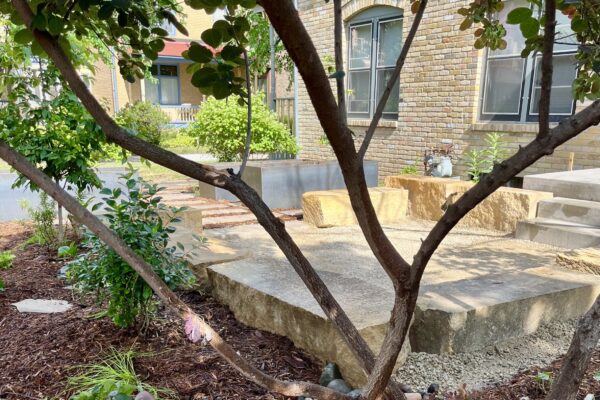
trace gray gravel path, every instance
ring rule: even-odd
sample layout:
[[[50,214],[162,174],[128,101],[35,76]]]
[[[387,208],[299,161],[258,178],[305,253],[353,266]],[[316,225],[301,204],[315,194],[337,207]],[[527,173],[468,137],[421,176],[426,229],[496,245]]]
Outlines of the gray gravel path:
[[[467,383],[467,388],[474,389],[491,386],[506,381],[519,372],[534,366],[543,367],[567,351],[573,334],[576,321],[571,320],[564,322],[554,322],[542,327],[534,334],[525,337],[513,339],[490,346],[482,351],[451,355],[447,354],[441,355],[422,353],[411,353],[408,358],[406,364],[396,373],[399,380],[418,390],[426,389],[431,383],[439,383],[442,391],[453,391],[462,383]]]

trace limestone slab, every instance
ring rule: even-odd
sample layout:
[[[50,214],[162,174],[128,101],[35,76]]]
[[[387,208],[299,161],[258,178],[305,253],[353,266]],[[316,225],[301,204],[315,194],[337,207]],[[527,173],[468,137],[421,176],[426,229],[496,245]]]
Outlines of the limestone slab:
[[[561,197],[594,201],[600,201],[600,168],[594,169],[589,169],[548,173],[543,174],[525,175],[523,182],[523,188],[553,192],[556,197]]]
[[[569,269],[593,274],[600,275],[600,247],[591,247],[589,248],[583,248],[557,253],[556,257],[557,259],[557,263],[563,267]]]
[[[62,313],[68,311],[72,306],[69,302],[62,300],[33,299],[26,299],[19,302],[13,304],[17,309],[20,313],[40,313],[45,314],[58,313]]]
[[[553,219],[572,222],[592,226],[600,227],[600,202],[557,197],[552,199],[541,201],[538,206],[538,210],[537,217],[542,218]]]
[[[494,274],[472,279],[441,283],[436,285],[424,285],[421,289],[414,321],[410,334],[412,350],[434,353],[455,353],[482,349],[492,342],[533,333],[543,324],[556,320],[565,320],[580,316],[589,309],[600,292],[600,278],[587,274],[546,267],[541,267],[505,274]]]
[[[517,239],[528,240],[548,244],[559,247],[574,249],[600,245],[600,228],[572,222],[561,220],[541,218],[519,221],[515,236]]]
[[[320,228],[336,226],[356,225],[357,221],[346,190],[329,190],[303,193],[302,204],[304,221]],[[390,224],[397,223],[403,220],[406,216],[408,204],[408,191],[402,189],[384,188],[370,188],[369,193],[379,220],[383,223]]]

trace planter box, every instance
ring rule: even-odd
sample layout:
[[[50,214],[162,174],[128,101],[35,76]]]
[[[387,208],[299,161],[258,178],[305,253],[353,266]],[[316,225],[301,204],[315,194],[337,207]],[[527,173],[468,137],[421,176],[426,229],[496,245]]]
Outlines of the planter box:
[[[254,188],[270,208],[302,208],[302,194],[306,192],[335,189],[344,189],[345,185],[340,168],[337,161],[278,160],[280,161],[261,161],[249,162],[244,173],[244,181]],[[199,187],[199,196],[219,200],[240,201],[234,196],[225,190],[200,182]],[[376,187],[378,183],[378,165],[376,161],[364,161],[364,168],[368,187]],[[236,172],[239,168],[239,163],[233,163],[216,165],[217,168],[233,168]]]

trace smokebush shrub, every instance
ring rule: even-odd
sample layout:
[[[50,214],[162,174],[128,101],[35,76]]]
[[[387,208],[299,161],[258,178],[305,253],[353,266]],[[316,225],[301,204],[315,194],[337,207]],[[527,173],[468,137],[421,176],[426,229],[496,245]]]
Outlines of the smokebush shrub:
[[[167,129],[166,124],[170,123],[170,118],[161,110],[159,106],[149,102],[142,101],[138,101],[128,105],[117,113],[116,119],[119,124],[125,128],[137,134],[138,137],[151,143],[156,145],[160,144],[163,135]]]

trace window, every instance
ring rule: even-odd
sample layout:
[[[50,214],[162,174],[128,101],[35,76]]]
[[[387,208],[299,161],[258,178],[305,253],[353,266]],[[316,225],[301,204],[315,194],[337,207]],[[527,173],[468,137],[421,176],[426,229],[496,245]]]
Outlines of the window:
[[[525,122],[533,122],[538,120],[541,77],[541,54],[532,54],[527,58],[522,58],[520,54],[526,41],[522,36],[518,25],[511,25],[505,24],[507,47],[503,50],[488,51],[486,60],[480,117],[483,120]],[[553,61],[554,71],[553,76],[550,106],[551,121],[558,121],[563,117],[573,114],[575,106],[571,91],[571,84],[577,73],[577,68],[574,54],[577,48],[571,31],[569,18],[561,13],[557,13],[556,40]],[[506,6],[499,16],[500,21],[505,21],[508,13],[516,7],[527,7],[530,3],[524,0],[513,0],[510,6]]]
[[[380,97],[386,86],[389,78],[393,71],[402,46],[402,16],[398,9],[387,7],[374,7],[352,19],[348,29],[348,93],[347,97],[348,117],[353,118],[368,118],[372,117]],[[389,119],[398,119],[399,92],[399,86],[397,82],[386,104],[382,118]]]
[[[169,37],[173,37],[176,36],[177,32],[177,30],[175,26],[167,20],[166,19],[161,22],[161,28],[167,31]]]
[[[156,104],[167,105],[180,105],[180,93],[178,67],[177,65],[153,64],[151,68],[151,75],[159,81],[155,83],[145,80],[145,96],[146,100]]]

